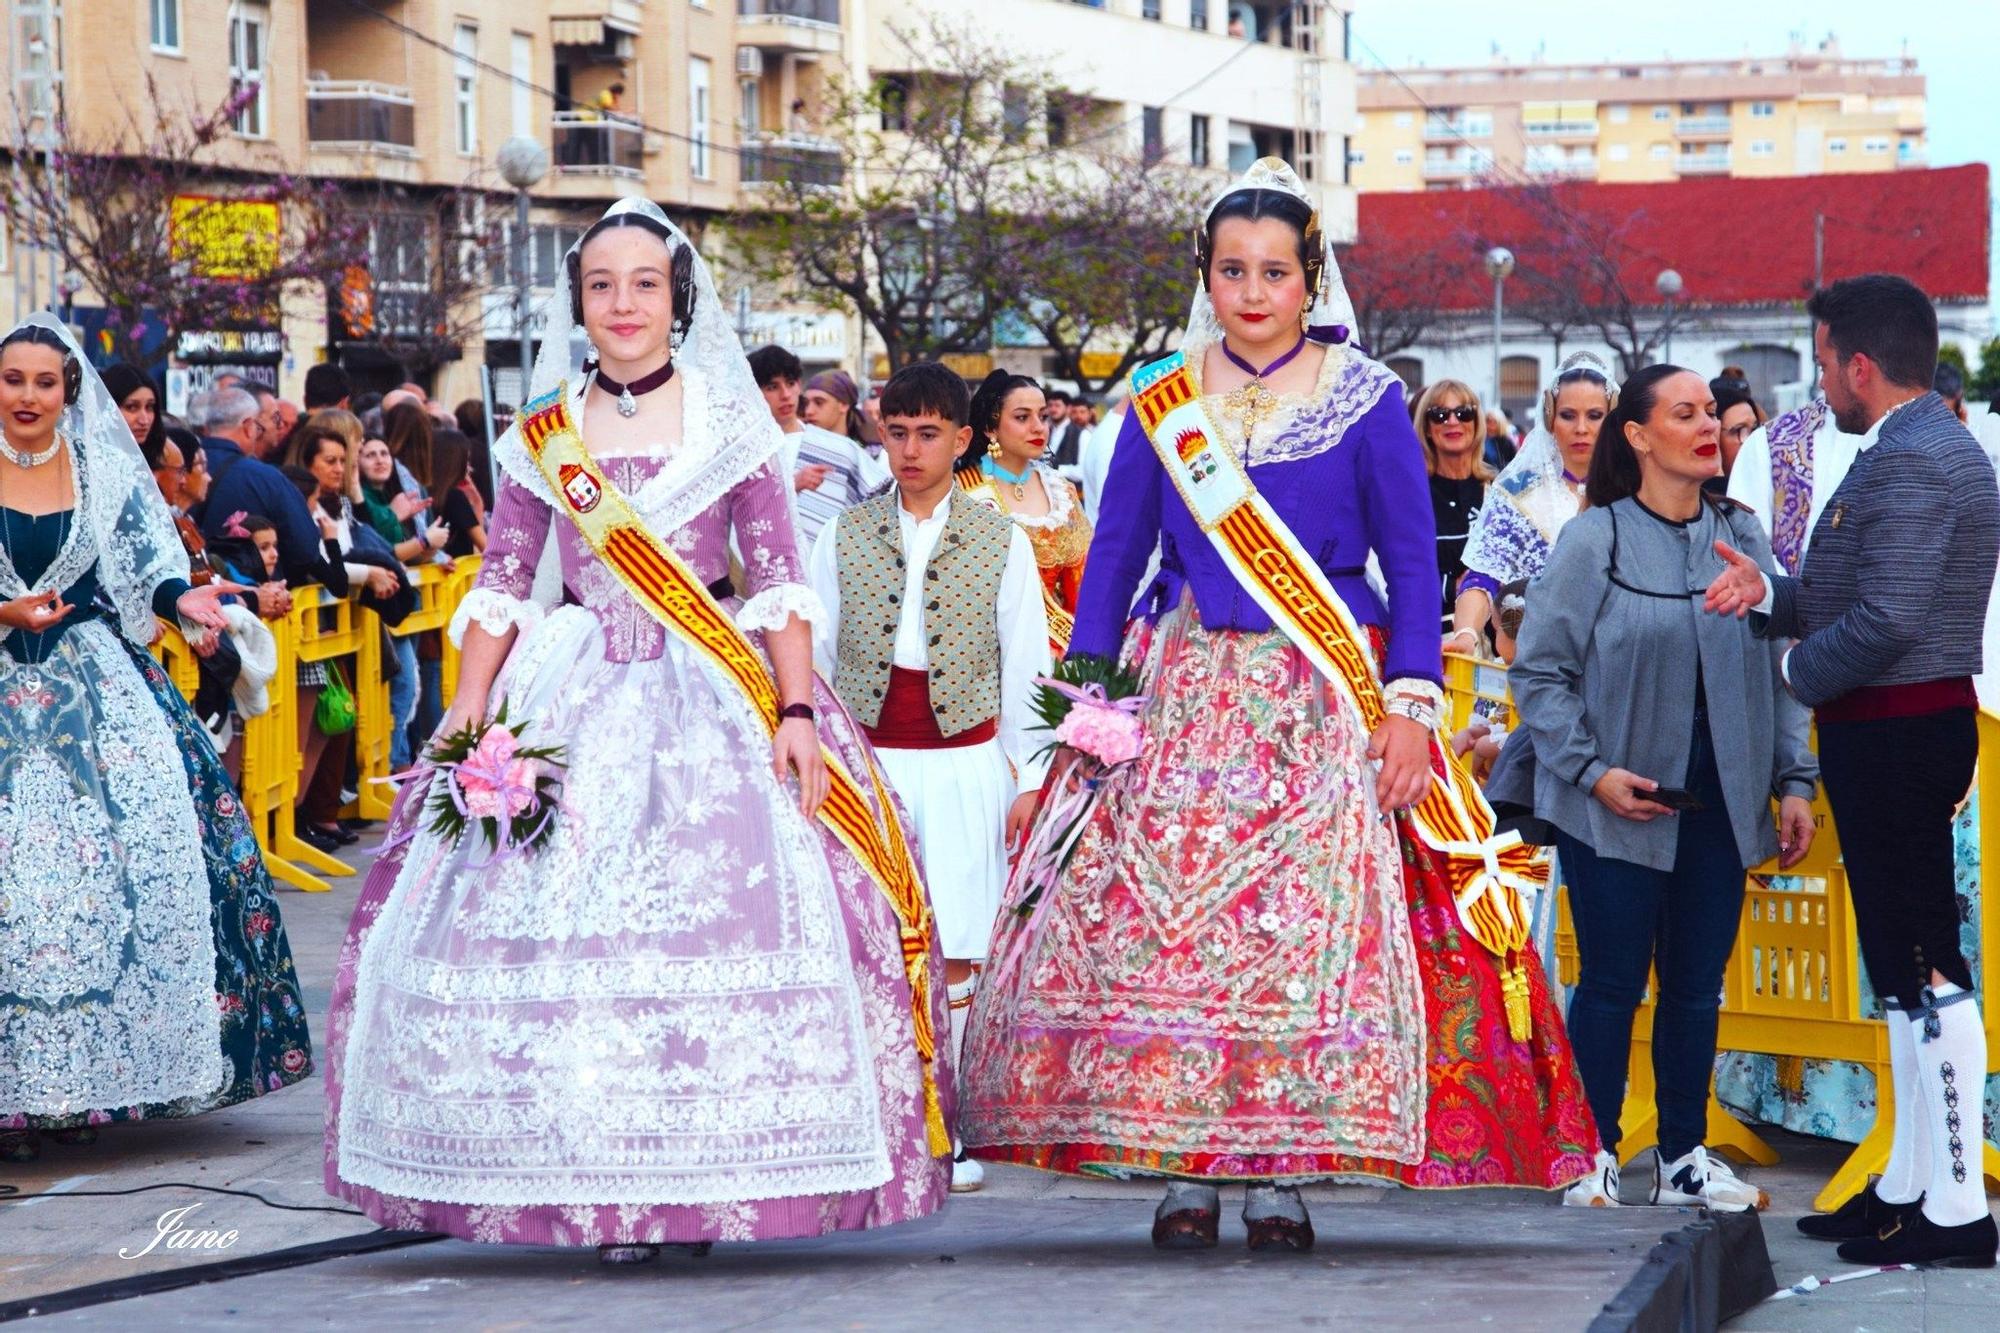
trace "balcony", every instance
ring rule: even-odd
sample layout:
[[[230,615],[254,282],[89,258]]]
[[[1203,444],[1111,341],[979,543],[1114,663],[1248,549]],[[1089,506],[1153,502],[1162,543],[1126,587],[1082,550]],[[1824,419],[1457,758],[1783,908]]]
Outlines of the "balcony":
[[[1492,137],[1492,123],[1490,118],[1458,120],[1439,120],[1427,118],[1424,131],[1425,139],[1429,142],[1450,142],[1471,139],[1487,139]]]
[[[1471,176],[1480,169],[1480,162],[1468,157],[1449,158],[1433,157],[1426,157],[1424,161],[1424,174],[1426,178],[1457,178]]]
[[[842,40],[840,0],[737,0],[736,39],[739,45],[781,53],[836,55],[841,51]]]
[[[1677,167],[1680,175],[1727,175],[1731,169],[1731,156],[1727,152],[1683,155],[1677,159]]]
[[[1533,139],[1564,138],[1595,138],[1599,132],[1599,123],[1595,118],[1586,120],[1544,121],[1524,123],[1524,131],[1527,137]]]
[[[613,176],[636,177],[643,175],[643,129],[635,123],[597,112],[554,112],[551,121],[555,169],[562,176]]]
[[[774,135],[761,138],[743,147],[740,158],[740,178],[745,188],[797,186],[817,190],[837,189],[845,178],[842,156],[838,149],[817,138],[795,135]]]
[[[377,154],[415,158],[414,105],[410,90],[371,82],[318,80],[307,84],[307,125],[309,142],[314,150]]]
[[[1696,117],[1683,117],[1678,120],[1676,128],[1678,136],[1682,138],[1729,138],[1732,132],[1732,122],[1730,116],[1700,116]]]

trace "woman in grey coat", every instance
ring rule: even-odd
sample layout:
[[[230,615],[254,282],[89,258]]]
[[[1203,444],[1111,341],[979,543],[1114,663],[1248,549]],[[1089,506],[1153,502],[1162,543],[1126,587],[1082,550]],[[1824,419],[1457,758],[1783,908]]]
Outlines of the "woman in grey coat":
[[[1512,677],[1514,699],[1535,751],[1534,813],[1553,823],[1581,957],[1581,976],[1567,1017],[1576,1059],[1603,1140],[1596,1173],[1571,1189],[1566,1203],[1616,1205],[1619,1129],[1634,1014],[1654,967],[1659,980],[1653,1039],[1659,1122],[1651,1201],[1735,1210],[1764,1205],[1762,1192],[1738,1179],[1703,1147],[1722,975],[1738,929],[1746,869],[1779,854],[1787,867],[1804,857],[1813,837],[1810,801],[1818,770],[1807,744],[1807,715],[1782,682],[1779,645],[1755,639],[1744,622],[1703,614],[1702,595],[1721,567],[1713,546],[1719,538],[1772,568],[1769,544],[1754,514],[1701,490],[1720,468],[1719,425],[1711,392],[1698,374],[1657,364],[1627,380],[1593,450],[1584,512],[1565,527],[1543,572],[1532,585]]]

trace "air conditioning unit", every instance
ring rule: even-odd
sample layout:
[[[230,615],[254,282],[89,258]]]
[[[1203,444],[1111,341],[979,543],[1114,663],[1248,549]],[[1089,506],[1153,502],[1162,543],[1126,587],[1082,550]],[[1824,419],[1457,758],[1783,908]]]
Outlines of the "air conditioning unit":
[[[754,46],[738,46],[736,53],[736,72],[740,77],[751,78],[760,78],[764,71],[763,50]]]

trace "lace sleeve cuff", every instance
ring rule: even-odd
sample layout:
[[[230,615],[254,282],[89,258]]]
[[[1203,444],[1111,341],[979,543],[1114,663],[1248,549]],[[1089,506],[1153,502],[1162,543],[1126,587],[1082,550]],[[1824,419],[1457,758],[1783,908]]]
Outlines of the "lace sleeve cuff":
[[[736,624],[744,632],[782,629],[792,615],[807,623],[823,623],[827,617],[826,609],[817,595],[808,585],[801,583],[779,583],[766,588],[745,602],[736,615]]]
[[[532,601],[516,598],[492,588],[474,588],[463,598],[447,631],[454,646],[461,645],[467,628],[475,623],[486,632],[497,637],[516,629],[530,631],[540,624],[544,614],[540,605]]]

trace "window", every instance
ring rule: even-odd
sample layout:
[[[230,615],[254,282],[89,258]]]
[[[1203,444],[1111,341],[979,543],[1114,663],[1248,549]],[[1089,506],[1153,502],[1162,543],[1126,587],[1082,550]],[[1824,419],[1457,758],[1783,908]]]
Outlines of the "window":
[[[909,76],[892,74],[882,77],[879,86],[879,101],[881,108],[881,126],[884,132],[902,132],[908,129],[911,88]]]
[[[1874,154],[1887,154],[1890,150],[1890,141],[1883,137],[1871,137],[1863,141],[1863,153]]]
[[[516,32],[511,34],[510,55],[510,71],[513,80],[510,91],[511,105],[511,133],[517,136],[534,136],[533,110],[534,40],[531,34]]]
[[[1655,143],[1650,146],[1649,155],[1653,161],[1667,161],[1671,155],[1670,146],[1664,143]]]
[[[232,122],[234,132],[249,137],[263,137],[267,132],[268,91],[266,86],[269,20],[269,8],[264,3],[246,3],[235,4],[230,11],[228,25],[232,103],[239,103]]]
[[[1827,150],[1829,154],[1843,154],[1847,151],[1848,145],[1846,138],[1832,138],[1827,141]]]
[[[1207,0],[1190,0],[1189,11],[1189,24],[1192,29],[1203,31],[1208,30],[1208,9]]]
[[[1002,136],[1005,144],[1016,145],[1026,142],[1031,128],[1031,117],[1028,90],[1016,85],[1006,85],[1002,91]]]
[[[150,0],[150,44],[155,51],[177,52],[181,50],[180,27],[180,0]]]
[[[471,24],[459,23],[454,25],[453,51],[454,121],[457,153],[470,156],[478,152],[477,73],[477,27]]]
[[[1607,120],[1614,124],[1623,124],[1628,123],[1630,114],[1630,107],[1626,104],[1612,104],[1607,107]]]
[[[1347,154],[1347,160],[1350,166],[1366,165],[1365,150],[1350,147]]]
[[[1163,109],[1158,107],[1144,107],[1142,111],[1142,158],[1148,164],[1157,163],[1164,154],[1163,131]]]
[[[1628,160],[1630,155],[1629,145],[1620,143],[1607,146],[1607,159],[1614,162],[1623,162]]]
[[[1656,122],[1664,122],[1672,119],[1672,107],[1664,105],[1655,105],[1651,111],[1651,119]]]
[[[1406,148],[1396,149],[1394,156],[1395,165],[1404,166],[1413,165],[1415,161],[1414,150]]]
[[[1775,143],[1771,140],[1752,140],[1749,145],[1749,152],[1752,157],[1768,157],[1775,154]]]
[[[744,78],[739,83],[740,95],[739,120],[742,135],[746,138],[757,136],[761,127],[761,81],[754,78]]]
[[[1069,105],[1064,97],[1051,95],[1047,100],[1045,111],[1045,132],[1047,144],[1051,147],[1061,147],[1067,143],[1069,136]]]
[[[690,171],[698,179],[710,179],[710,123],[711,61],[701,57],[690,57],[689,64]]]
[[[1768,101],[1760,101],[1751,103],[1750,113],[1753,118],[1769,118],[1775,115],[1775,104]]]
[[[1162,0],[1141,0],[1142,18],[1152,21],[1160,21],[1162,17]]]
[[[1190,117],[1189,161],[1191,165],[1197,167],[1206,167],[1210,165],[1211,154],[1210,143],[1210,117],[1197,114]]]

